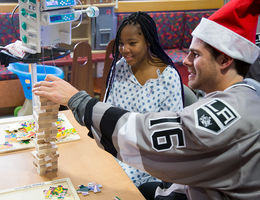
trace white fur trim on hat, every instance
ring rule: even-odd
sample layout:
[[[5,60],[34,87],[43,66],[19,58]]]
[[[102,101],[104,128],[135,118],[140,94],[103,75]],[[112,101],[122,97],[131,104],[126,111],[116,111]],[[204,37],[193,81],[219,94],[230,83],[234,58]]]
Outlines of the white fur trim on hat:
[[[235,59],[241,60],[248,63],[253,64],[258,57],[260,53],[260,48],[255,45],[254,43],[225,27],[211,20],[204,18],[203,17],[200,23],[195,29],[192,33],[192,36],[194,36],[200,39],[222,52],[231,57]]]

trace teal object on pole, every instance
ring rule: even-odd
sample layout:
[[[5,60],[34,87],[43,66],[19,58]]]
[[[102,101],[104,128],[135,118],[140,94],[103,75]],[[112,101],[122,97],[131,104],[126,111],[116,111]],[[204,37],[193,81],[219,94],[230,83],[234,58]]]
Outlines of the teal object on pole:
[[[26,98],[30,100],[32,99],[32,87],[31,82],[32,84],[31,77],[31,73],[29,70],[29,64],[17,63],[11,63],[7,68],[9,69],[8,70],[16,74],[19,78],[23,88],[24,92]],[[51,74],[63,79],[64,78],[64,74],[63,70],[58,67],[49,65],[37,65],[37,81],[41,81],[44,80],[47,74]]]

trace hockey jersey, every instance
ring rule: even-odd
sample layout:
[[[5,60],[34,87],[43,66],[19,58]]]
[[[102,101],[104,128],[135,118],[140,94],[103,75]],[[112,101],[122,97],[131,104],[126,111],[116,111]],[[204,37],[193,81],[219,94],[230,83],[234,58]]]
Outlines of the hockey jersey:
[[[193,200],[209,200],[230,199],[253,200],[260,199],[260,98],[257,93],[260,89],[259,84],[252,85],[247,81],[233,85],[224,91],[217,91],[209,94],[199,101],[185,108],[180,112],[175,113],[167,111],[158,113],[149,113],[143,114],[130,112],[98,101],[82,91],[73,96],[69,102],[69,106],[78,122],[88,127],[99,146],[117,158],[128,164],[147,172],[165,181],[187,185],[187,196]]]

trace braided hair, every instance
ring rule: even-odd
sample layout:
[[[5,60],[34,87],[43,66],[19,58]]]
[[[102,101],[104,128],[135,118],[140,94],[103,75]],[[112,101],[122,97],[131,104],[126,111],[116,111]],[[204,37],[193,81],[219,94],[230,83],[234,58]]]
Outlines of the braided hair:
[[[139,11],[131,14],[123,20],[121,24],[118,29],[115,40],[112,53],[113,59],[111,66],[110,71],[108,75],[106,85],[107,85],[107,89],[105,97],[105,101],[106,101],[114,79],[116,63],[121,57],[119,50],[119,45],[121,33],[124,28],[128,25],[140,25],[141,30],[143,35],[145,39],[150,45],[150,51],[153,56],[160,59],[164,64],[169,65],[176,69],[179,75],[179,76],[181,80],[181,77],[178,71],[175,67],[173,62],[169,56],[167,55],[163,49],[160,44],[158,35],[156,25],[154,21],[147,13]],[[182,95],[183,93],[183,87],[182,89]]]

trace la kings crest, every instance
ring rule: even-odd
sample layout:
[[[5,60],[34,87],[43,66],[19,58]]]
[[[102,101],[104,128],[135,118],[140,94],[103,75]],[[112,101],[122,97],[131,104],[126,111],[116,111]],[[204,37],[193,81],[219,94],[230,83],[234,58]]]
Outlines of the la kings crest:
[[[194,111],[195,113],[195,118],[196,128],[209,132],[213,134],[218,135],[233,124],[240,119],[240,115],[228,104],[222,100],[218,99],[213,99],[213,100],[201,106]]]

